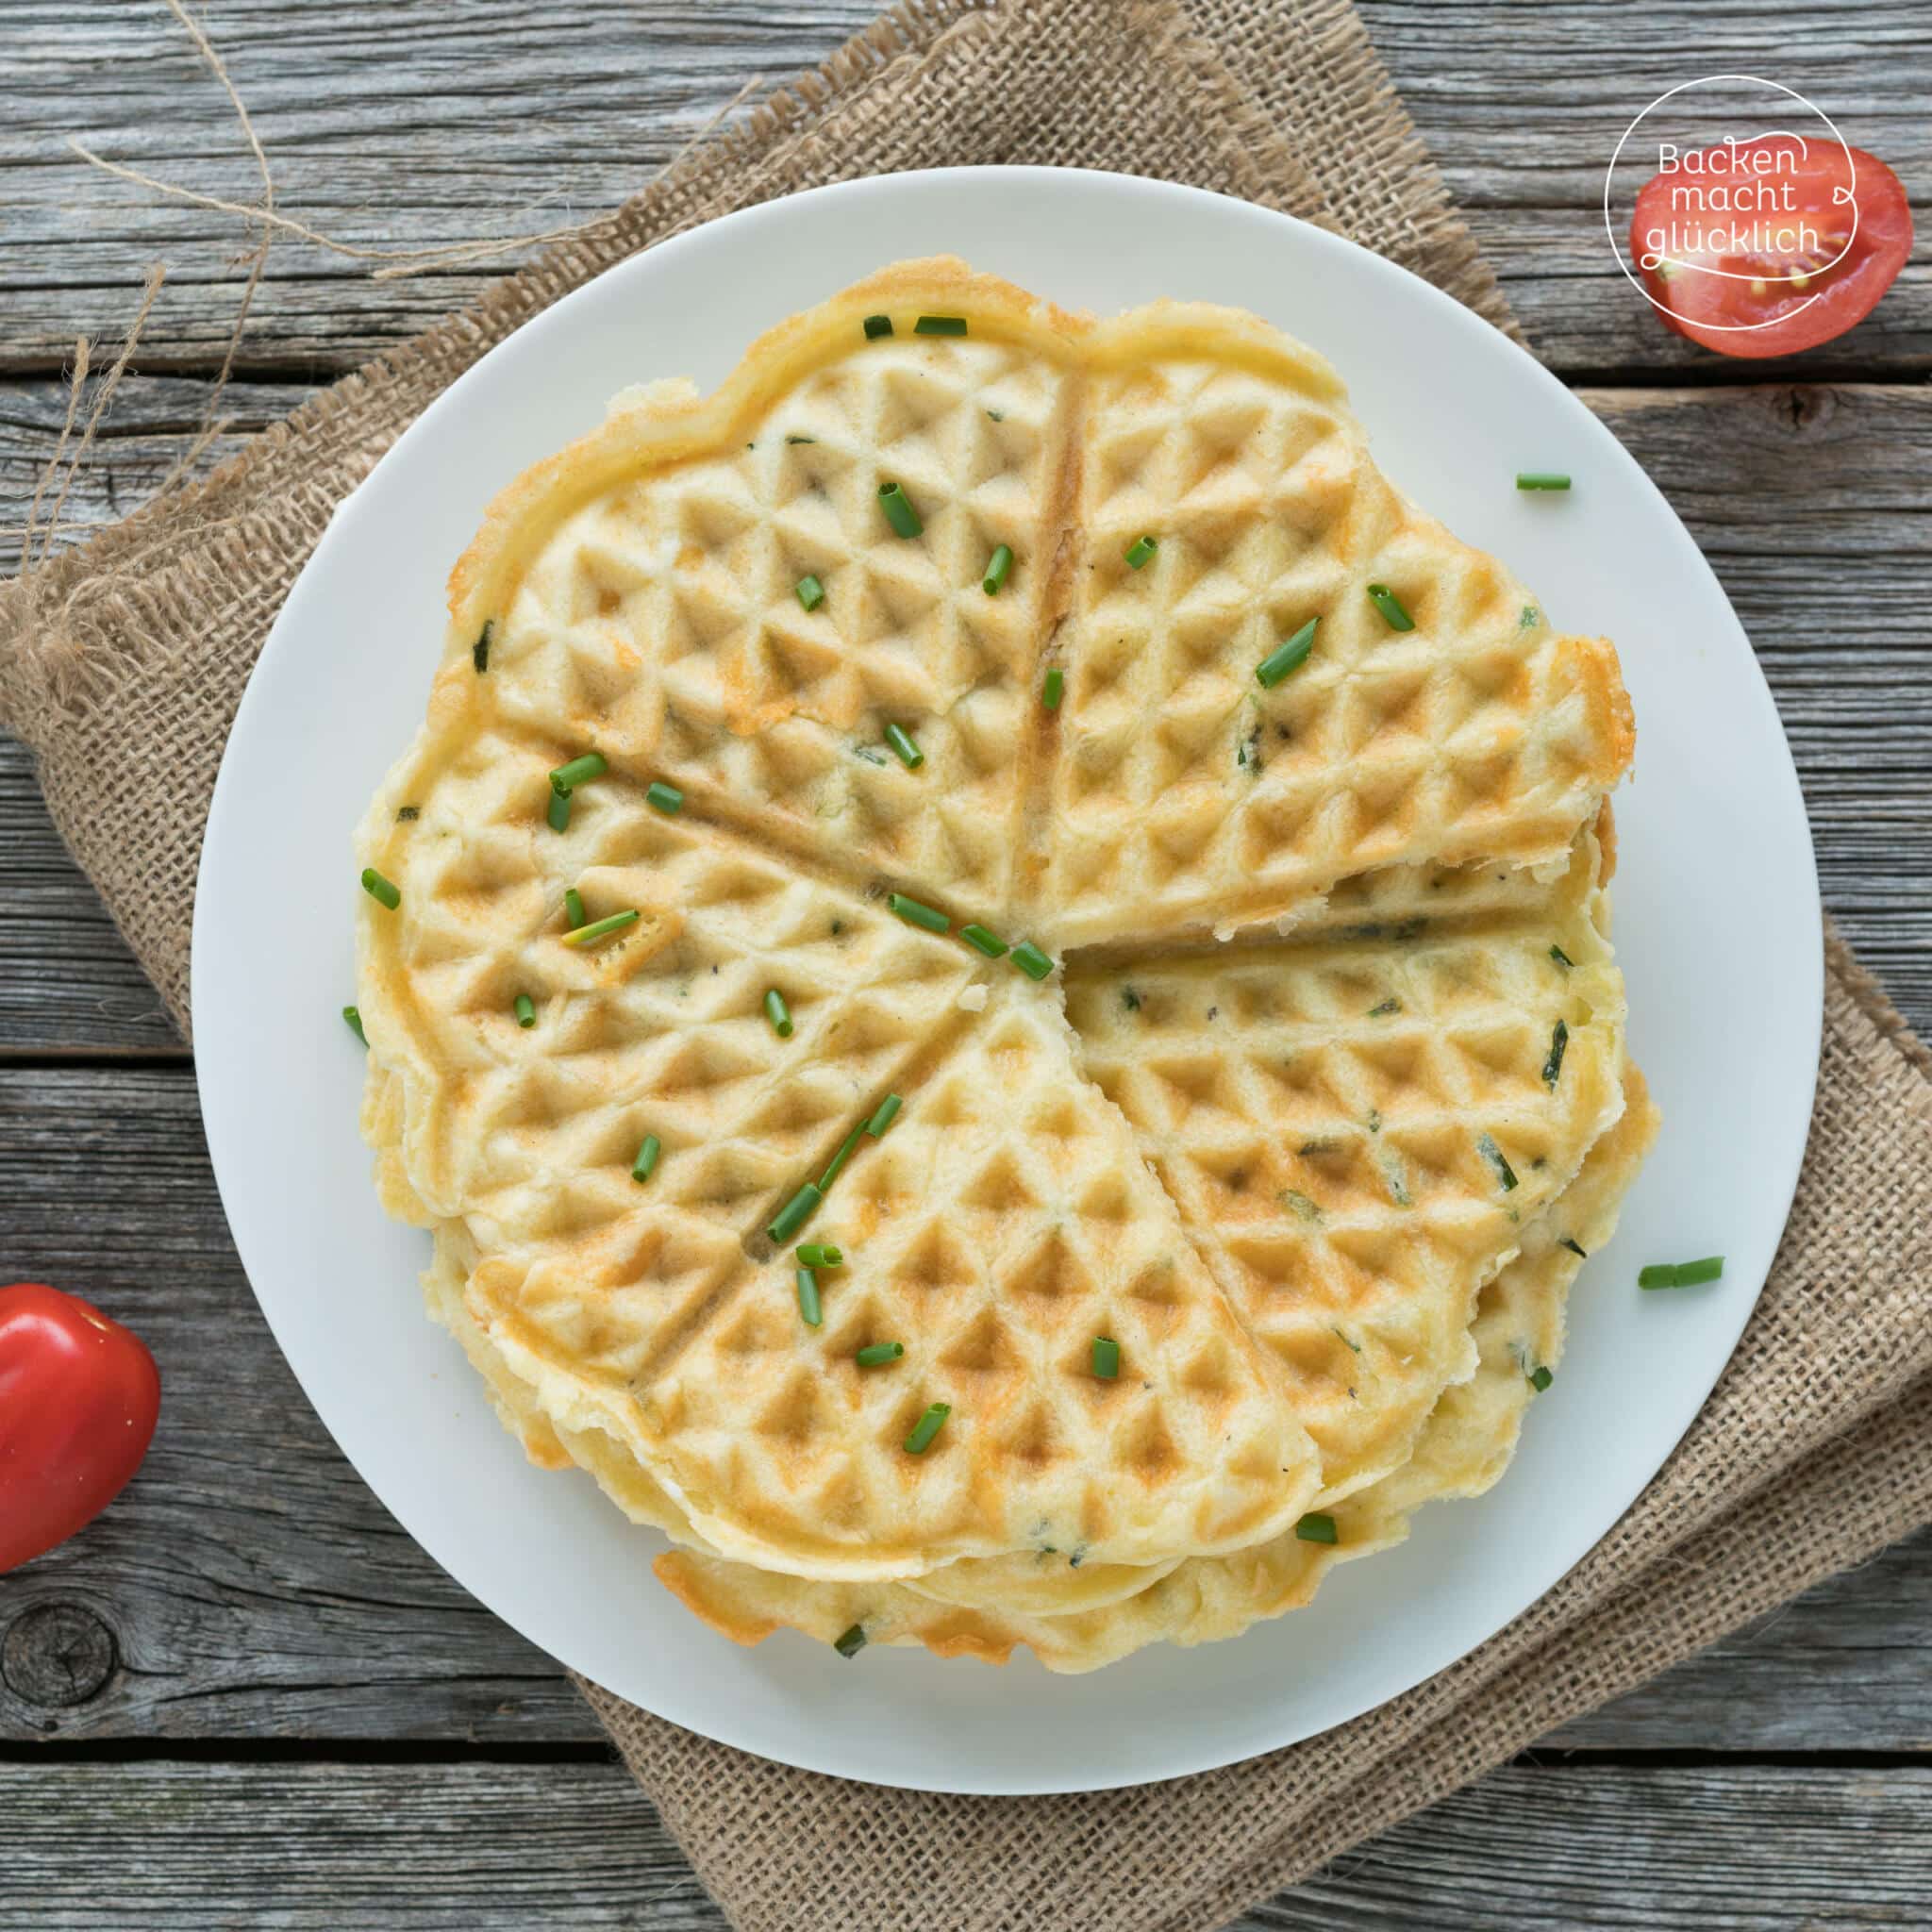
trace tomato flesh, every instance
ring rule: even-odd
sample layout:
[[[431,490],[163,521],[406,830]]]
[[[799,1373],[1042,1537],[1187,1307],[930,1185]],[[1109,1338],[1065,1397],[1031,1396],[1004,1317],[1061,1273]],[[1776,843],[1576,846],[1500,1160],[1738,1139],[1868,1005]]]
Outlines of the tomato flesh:
[[[1732,357],[1757,358],[1792,354],[1842,335],[1872,311],[1909,257],[1914,229],[1903,186],[1891,169],[1865,151],[1813,140],[1800,156],[1786,136],[1768,136],[1684,156],[1678,168],[1654,177],[1638,195],[1631,228],[1631,254],[1666,325],[1708,348]]]
[[[159,1409],[159,1375],[152,1356],[136,1335],[80,1299],[37,1282],[0,1287],[0,1574],[10,1570],[67,1540],[108,1506],[131,1478],[146,1455]]]

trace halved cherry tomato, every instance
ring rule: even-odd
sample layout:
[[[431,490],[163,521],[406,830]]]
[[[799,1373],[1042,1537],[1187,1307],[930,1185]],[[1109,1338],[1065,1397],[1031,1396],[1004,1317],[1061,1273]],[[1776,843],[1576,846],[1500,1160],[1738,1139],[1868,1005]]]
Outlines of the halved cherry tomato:
[[[1799,154],[1788,136],[1767,136],[1686,156],[1680,167],[1654,177],[1638,195],[1631,228],[1632,260],[1666,259],[1641,272],[1667,326],[1723,355],[1754,358],[1782,356],[1816,346],[1845,332],[1868,315],[1898,275],[1910,252],[1914,229],[1905,192],[1897,175],[1873,154],[1812,138]]]
[[[63,1542],[105,1508],[129,1481],[146,1455],[159,1409],[159,1375],[152,1356],[138,1337],[79,1298],[34,1282],[0,1287],[0,1574]]]

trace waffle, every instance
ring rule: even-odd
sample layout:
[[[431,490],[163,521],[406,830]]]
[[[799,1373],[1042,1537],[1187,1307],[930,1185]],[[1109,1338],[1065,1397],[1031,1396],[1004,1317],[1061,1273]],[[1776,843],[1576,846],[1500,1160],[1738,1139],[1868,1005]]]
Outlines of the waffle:
[[[659,1574],[699,1613],[741,1639],[781,1624],[992,1657],[1026,1642],[1056,1669],[1087,1669],[1160,1637],[1197,1642],[1307,1600],[1328,1566],[1398,1539],[1414,1504],[1506,1462],[1520,1410],[1491,1374],[1492,1327],[1543,1352],[1567,1275],[1548,1235],[1634,1167],[1621,982],[1607,947],[1608,791],[1630,759],[1630,715],[1607,644],[1557,633],[1528,592],[1389,490],[1326,363],[1247,317],[1171,304],[1098,325],[941,260],[892,269],[765,336],[715,394],[658,382],[623,396],[603,427],[512,484],[451,577],[452,624],[425,725],[363,819],[357,850],[396,899],[361,905],[358,998],[371,1051],[362,1118],[384,1206],[436,1236],[425,1291],[535,1461],[587,1469],[625,1513],[675,1540]],[[795,1239],[844,1248],[813,1309],[793,1284]],[[1315,646],[1279,681],[1255,668],[1312,616]],[[816,1217],[794,1232],[780,1210],[817,1177]],[[1296,1537],[1311,1510],[1342,1526],[1333,1547]],[[915,331],[919,315],[965,317],[964,333]]]

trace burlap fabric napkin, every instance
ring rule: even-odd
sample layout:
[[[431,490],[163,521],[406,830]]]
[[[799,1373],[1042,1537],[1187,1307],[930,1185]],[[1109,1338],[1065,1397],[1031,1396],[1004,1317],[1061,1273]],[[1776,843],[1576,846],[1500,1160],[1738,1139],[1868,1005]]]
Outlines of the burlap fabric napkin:
[[[1322,1738],[1230,1770],[1160,1786],[1049,1799],[1000,1800],[907,1794],[779,1768],[692,1737],[586,1684],[585,1691],[707,1882],[743,1932],[1203,1931],[1774,1605],[1932,1518],[1932,1333],[1924,1292],[1932,1226],[1932,1062],[1870,977],[1830,941],[1823,1061],[1810,1148],[1785,1241],[1755,1318],[1708,1406],[1660,1474],[1609,1537],[1547,1597],[1481,1649],[1408,1695]],[[186,1030],[192,891],[205,812],[228,724],[271,619],[339,503],[421,409],[475,358],[557,297],[640,248],[733,208],[837,179],[932,165],[1026,161],[1140,173],[1219,190],[1333,225],[1422,274],[1512,331],[1507,307],[1448,202],[1346,0],[1167,0],[1134,8],[1099,0],[915,0],[603,223],[493,289],[477,306],[309,402],[192,491],[168,497],[0,593],[0,719],[33,746],[55,819]]]

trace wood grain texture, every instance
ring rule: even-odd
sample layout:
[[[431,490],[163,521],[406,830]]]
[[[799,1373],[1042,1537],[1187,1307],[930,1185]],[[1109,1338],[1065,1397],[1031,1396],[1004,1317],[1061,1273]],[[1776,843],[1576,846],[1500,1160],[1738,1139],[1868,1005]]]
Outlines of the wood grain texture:
[[[565,30],[521,0],[418,1],[372,8],[354,0],[222,0],[208,19],[272,158],[282,210],[341,242],[366,246],[423,245],[535,231],[617,206],[755,75],[774,83],[824,58],[876,13],[872,0],[820,0],[780,11],[750,0],[709,0],[699,13],[671,0],[582,0]],[[1798,85],[1898,171],[1922,206],[1932,193],[1932,126],[1921,109],[1932,74],[1932,14],[1912,0],[1708,7],[1670,0],[1564,0],[1528,9],[1471,0],[1365,0],[1362,12],[1417,123],[1544,358],[1564,372],[1694,372],[1701,380],[1740,375],[1663,331],[1616,271],[1601,224],[1603,173],[1625,126],[1667,86],[1713,72],[1790,74],[1794,38],[1805,41]],[[225,98],[155,0],[76,11],[39,0],[9,0],[11,68],[0,154],[12,184],[0,275],[0,370],[43,374],[57,367],[81,328],[112,336],[125,320],[144,264],[164,258],[175,273],[142,355],[151,369],[199,363],[225,340],[235,304],[234,257],[255,240],[240,220],[174,205],[89,169],[63,145],[67,136],[198,192],[249,202],[259,185]],[[485,269],[372,286],[358,265],[294,240],[279,243],[251,326],[247,367],[339,372],[395,344],[477,292]],[[1932,369],[1932,264],[1924,242],[1902,287],[1856,334],[1824,350],[1807,371],[1915,375]]]
[[[274,1345],[233,1254],[208,1170],[188,1068],[0,1068],[0,1172],[15,1177],[7,1220],[7,1270],[68,1285],[144,1335],[163,1370],[164,1416],[151,1457],[131,1490],[82,1537],[0,1582],[0,1740],[469,1739],[493,1746],[592,1740],[602,1733],[552,1662],[482,1609],[398,1528],[333,1447]],[[1566,1747],[1932,1750],[1932,1532],[1562,1733]],[[8,1634],[53,1609],[68,1609],[105,1627],[117,1662],[75,1698],[71,1679],[99,1649],[87,1627]]]
[[[111,1763],[0,1762],[0,1921],[12,1932],[192,1932],[230,1925],[327,1932],[729,1932],[622,1768],[614,1763]],[[1932,1770],[1763,1767],[1641,1768],[1576,1764],[1509,1767],[1406,1824],[1226,1929],[1230,1932],[1436,1932],[1461,1925],[1539,1932],[1617,1926],[1661,1932],[1815,1932],[1824,1926],[1922,1928],[1932,1886],[1932,1845],[1923,1825],[1932,1799]],[[863,1860],[838,1882],[864,1899]]]

